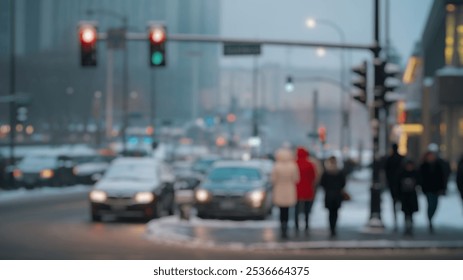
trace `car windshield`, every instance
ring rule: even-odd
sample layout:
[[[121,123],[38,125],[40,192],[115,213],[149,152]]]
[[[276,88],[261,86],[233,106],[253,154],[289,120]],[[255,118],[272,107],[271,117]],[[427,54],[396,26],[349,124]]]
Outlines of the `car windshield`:
[[[216,160],[217,159],[202,159],[196,161],[193,166],[193,170],[198,171],[205,172],[209,170]]]
[[[33,156],[29,157],[26,157],[20,162],[19,167],[22,168],[35,167],[50,168],[54,168],[57,164],[57,159],[56,157],[44,156]]]
[[[100,158],[102,157],[95,155],[91,155],[93,156],[77,156],[72,158],[72,159],[75,164],[79,164],[93,162],[104,162],[103,158]]]
[[[148,165],[132,163],[125,163],[123,164],[119,164],[111,166],[107,172],[106,171],[105,179],[112,180],[126,180],[147,181],[152,181],[156,180],[156,171],[154,165]]]
[[[258,169],[253,168],[237,167],[220,167],[212,170],[207,178],[212,181],[253,181],[261,179],[261,175]]]

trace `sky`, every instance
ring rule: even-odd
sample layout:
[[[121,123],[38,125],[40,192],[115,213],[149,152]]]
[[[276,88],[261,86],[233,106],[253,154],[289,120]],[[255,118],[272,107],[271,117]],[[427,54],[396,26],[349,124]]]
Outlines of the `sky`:
[[[222,0],[221,32],[223,36],[248,38],[301,40],[336,43],[340,42],[340,36],[333,28],[320,24],[314,29],[307,28],[305,24],[306,19],[310,17],[317,19],[329,20],[339,26],[345,32],[346,43],[371,44],[373,40],[373,0]],[[420,38],[433,0],[390,0],[390,28],[391,40],[404,60],[412,53],[415,42]],[[325,56],[321,58],[316,55],[316,49],[310,49],[279,47],[265,47],[258,63],[274,62],[291,67],[338,68],[340,63],[338,50],[328,50]],[[222,59],[222,64],[226,66],[245,65],[252,65],[252,59],[246,58],[227,57]],[[371,54],[367,51],[353,51],[350,65],[358,64],[364,59],[371,58]],[[386,1],[381,0],[383,7]]]

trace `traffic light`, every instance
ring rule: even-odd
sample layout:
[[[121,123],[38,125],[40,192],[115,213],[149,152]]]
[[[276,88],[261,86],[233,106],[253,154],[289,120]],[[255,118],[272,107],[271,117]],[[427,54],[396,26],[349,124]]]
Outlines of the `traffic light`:
[[[236,115],[232,113],[229,113],[226,118],[228,123],[234,123],[236,120]]]
[[[291,76],[287,76],[285,85],[285,89],[287,92],[291,92],[294,91],[294,85],[293,80]]]
[[[368,78],[368,65],[366,61],[365,60],[362,64],[356,67],[352,68],[352,71],[360,77],[358,78],[352,82],[353,86],[360,90],[353,98],[361,103],[365,105],[367,104],[367,93],[368,81],[367,76]]]
[[[81,66],[86,67],[92,67],[97,65],[96,42],[97,44],[97,29],[95,24],[87,23],[82,23],[79,27],[79,35],[81,55]]]
[[[326,128],[324,126],[320,126],[318,130],[318,134],[320,142],[323,144],[327,143],[326,142]]]
[[[159,24],[154,24],[149,26],[149,42],[150,46],[149,53],[149,58],[150,66],[155,67],[161,67],[166,66],[166,44],[167,34],[165,25]]]
[[[379,90],[380,95],[374,97],[386,103],[386,94],[389,92],[393,92],[396,90],[400,83],[398,76],[400,73],[398,66],[386,62],[381,60],[379,60],[375,65],[375,85],[379,87],[380,91]]]

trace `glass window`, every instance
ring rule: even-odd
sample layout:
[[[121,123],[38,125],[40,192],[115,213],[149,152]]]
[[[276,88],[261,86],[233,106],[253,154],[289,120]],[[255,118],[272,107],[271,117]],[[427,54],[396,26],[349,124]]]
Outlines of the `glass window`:
[[[254,168],[231,167],[223,167],[221,168],[216,168],[211,171],[208,177],[209,180],[214,181],[231,181],[235,180],[246,181],[261,180],[261,175],[259,170]]]

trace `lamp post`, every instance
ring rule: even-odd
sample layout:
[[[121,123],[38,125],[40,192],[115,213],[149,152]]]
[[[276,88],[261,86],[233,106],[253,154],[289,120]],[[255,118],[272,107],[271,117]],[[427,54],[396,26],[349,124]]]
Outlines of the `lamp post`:
[[[96,147],[99,147],[101,143],[101,104],[102,92],[100,91],[96,91],[94,92],[93,105],[93,113],[96,125],[95,142]]]
[[[298,77],[294,78],[295,77],[288,76],[286,81],[285,88],[287,92],[293,92],[295,89],[294,82],[322,82],[333,85],[337,87],[341,90],[341,94],[344,92],[349,92],[349,87],[341,82],[335,79],[329,77],[317,76]],[[318,99],[319,95],[318,90],[314,90],[313,95],[313,101],[312,101],[314,108],[313,117],[312,130],[311,134],[316,133],[318,126],[319,119],[318,111],[318,107],[319,101]]]
[[[340,130],[340,148],[342,153],[344,145],[344,134],[349,134],[347,135],[348,143],[346,144],[350,145],[350,129],[349,131],[350,114],[349,109],[345,108],[344,100],[345,100],[343,92],[344,91],[341,87],[340,103],[341,101]],[[324,19],[320,19],[308,18],[306,21],[306,27],[313,29],[319,24],[327,26],[333,29],[338,33],[341,43],[344,44],[346,43],[344,30],[340,26],[333,22],[329,20]],[[345,85],[346,79],[345,74],[346,62],[345,57],[345,53],[342,49],[340,52],[340,84]],[[317,55],[321,57],[325,55],[325,50],[322,48],[317,48]],[[348,102],[350,103],[350,98]]]
[[[126,131],[128,124],[128,105],[129,101],[128,82],[128,48],[126,44],[124,44],[123,65],[123,94],[122,107],[123,111],[122,126],[121,133],[122,131],[122,143],[123,151],[127,150],[126,149]],[[123,33],[126,34],[128,30],[128,20],[127,16],[122,15],[116,12],[110,10],[100,9],[90,9],[86,11],[88,15],[92,15],[96,13],[117,18],[121,20]],[[107,104],[106,102],[107,110],[107,114],[110,113],[112,114],[112,86],[111,91],[107,90]],[[112,67],[112,50],[108,49],[109,53],[108,56],[111,67]],[[111,116],[107,116],[107,120],[112,120]],[[108,124],[112,125],[112,121],[109,121]],[[111,126],[109,129],[108,131],[112,131]]]

